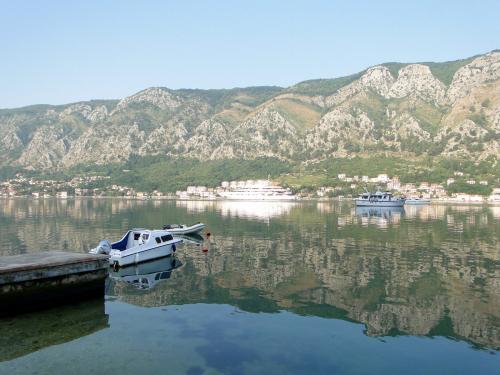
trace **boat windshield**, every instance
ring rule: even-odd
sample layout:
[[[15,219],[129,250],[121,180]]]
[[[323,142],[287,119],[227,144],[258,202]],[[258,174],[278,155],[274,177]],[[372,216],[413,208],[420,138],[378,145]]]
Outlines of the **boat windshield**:
[[[161,236],[162,241],[164,241],[164,242],[173,240],[173,236],[169,234],[167,235],[165,235]]]

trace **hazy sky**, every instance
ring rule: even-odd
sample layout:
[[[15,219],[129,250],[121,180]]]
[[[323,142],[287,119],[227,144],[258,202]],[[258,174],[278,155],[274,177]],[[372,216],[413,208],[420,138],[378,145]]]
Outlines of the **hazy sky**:
[[[354,73],[374,64],[391,61],[409,62],[454,60],[500,48],[500,1],[421,0],[367,1],[275,1],[271,0],[127,1],[120,0],[46,1],[0,0],[0,108],[40,103],[58,104],[88,99],[124,97],[149,86],[166,86],[172,88],[226,88],[255,85],[274,85],[287,86],[306,79],[335,77]]]

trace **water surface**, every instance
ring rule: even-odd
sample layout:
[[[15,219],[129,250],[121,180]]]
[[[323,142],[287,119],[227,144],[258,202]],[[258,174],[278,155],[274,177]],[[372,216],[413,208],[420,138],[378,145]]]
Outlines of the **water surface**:
[[[85,252],[103,238],[117,239],[130,227],[160,227],[164,223],[204,221],[212,235],[200,245],[186,244],[179,249],[175,264],[166,259],[113,273],[106,284],[106,296],[101,300],[0,320],[0,373],[13,374],[95,373],[250,374],[258,373],[289,374],[384,374],[500,373],[500,207],[458,206],[437,205],[384,210],[357,210],[348,202],[279,203],[178,201],[74,200],[17,200],[0,200],[0,255],[34,253],[51,249]]]

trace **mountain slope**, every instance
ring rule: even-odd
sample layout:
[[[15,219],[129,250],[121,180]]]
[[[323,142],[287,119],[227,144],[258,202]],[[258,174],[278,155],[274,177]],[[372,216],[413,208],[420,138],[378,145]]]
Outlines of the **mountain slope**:
[[[496,165],[499,152],[500,118],[500,51],[453,62],[412,64],[388,63],[372,67],[362,72],[343,78],[306,81],[285,89],[277,87],[256,87],[225,90],[173,90],[159,87],[149,88],[118,101],[91,101],[58,106],[41,105],[0,111],[0,164],[38,170],[67,168],[82,164],[102,165],[125,162],[131,158],[152,155],[174,158],[193,158],[202,160],[274,158],[292,163],[310,163],[334,158],[371,157],[375,155],[392,155],[417,160],[428,156],[470,160],[488,160]]]

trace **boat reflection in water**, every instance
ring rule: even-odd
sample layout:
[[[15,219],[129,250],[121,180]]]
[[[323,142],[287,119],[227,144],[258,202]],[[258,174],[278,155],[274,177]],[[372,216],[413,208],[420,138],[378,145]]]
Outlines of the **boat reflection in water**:
[[[356,215],[360,217],[363,225],[374,224],[380,227],[385,227],[389,224],[397,224],[405,213],[405,209],[402,207],[369,207],[357,206],[355,210]]]
[[[389,219],[393,216],[401,216],[405,213],[405,209],[402,207],[356,207],[356,215],[366,217],[376,217]]]
[[[197,214],[209,211],[216,211],[223,217],[238,218],[268,222],[271,218],[277,218],[289,214],[293,208],[298,207],[298,201],[248,201],[228,200],[206,201],[197,201],[177,200],[175,206],[185,208],[188,213],[193,214]]]
[[[272,218],[280,217],[289,214],[294,207],[297,207],[297,202],[291,201],[232,201],[229,200],[217,202],[216,208],[222,217],[235,217],[243,219],[250,219],[267,222]]]
[[[127,283],[140,290],[152,289],[161,281],[169,279],[173,270],[182,266],[181,261],[171,256],[170,256],[143,263],[132,266],[124,267],[110,273],[111,278],[115,281]]]

